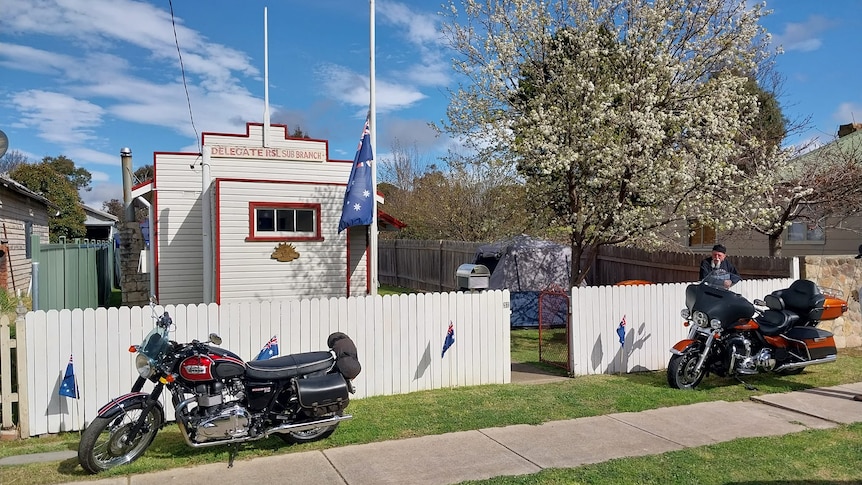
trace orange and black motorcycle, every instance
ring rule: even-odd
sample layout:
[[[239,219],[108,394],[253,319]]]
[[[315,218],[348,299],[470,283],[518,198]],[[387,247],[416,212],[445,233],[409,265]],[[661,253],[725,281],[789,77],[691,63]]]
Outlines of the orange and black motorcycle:
[[[689,336],[672,346],[667,372],[668,385],[680,389],[694,389],[709,372],[720,376],[741,379],[741,376],[770,372],[782,375],[798,374],[807,366],[832,362],[838,358],[833,333],[816,327],[820,322],[837,318],[847,311],[847,303],[839,291],[822,289],[810,280],[796,280],[787,288],[775,291],[752,303],[729,288],[738,281],[738,277],[719,270],[712,273],[699,283],[690,285],[686,288],[686,307],[681,312],[685,326],[690,327]]]

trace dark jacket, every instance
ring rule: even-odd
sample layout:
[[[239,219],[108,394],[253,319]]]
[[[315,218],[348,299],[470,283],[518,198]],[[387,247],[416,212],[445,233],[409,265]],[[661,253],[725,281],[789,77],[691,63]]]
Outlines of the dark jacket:
[[[734,283],[742,280],[737,270],[733,264],[725,258],[720,264],[718,269],[722,269],[735,276],[730,278],[732,279]],[[701,262],[700,269],[700,274],[699,279],[702,280],[713,270],[711,257],[705,259]]]

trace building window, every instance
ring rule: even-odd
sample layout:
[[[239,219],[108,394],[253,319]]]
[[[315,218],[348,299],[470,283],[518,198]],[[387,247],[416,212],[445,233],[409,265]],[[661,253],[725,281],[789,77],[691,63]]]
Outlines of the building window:
[[[714,226],[702,223],[697,220],[688,220],[689,236],[689,247],[699,248],[700,247],[712,247],[716,242],[716,232]]]
[[[249,236],[246,241],[271,241],[322,240],[320,216],[320,204],[301,204],[281,203],[249,202]]]
[[[794,221],[787,229],[787,243],[812,244],[825,244],[825,231],[818,221]]]

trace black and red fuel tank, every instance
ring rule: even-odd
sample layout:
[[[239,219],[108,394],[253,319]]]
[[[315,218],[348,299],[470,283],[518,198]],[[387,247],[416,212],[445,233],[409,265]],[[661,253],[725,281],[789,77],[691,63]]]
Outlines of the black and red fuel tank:
[[[207,354],[194,355],[186,358],[181,362],[179,372],[181,377],[186,380],[192,382],[204,382],[242,376],[245,372],[245,364],[237,355],[227,350],[211,346]]]

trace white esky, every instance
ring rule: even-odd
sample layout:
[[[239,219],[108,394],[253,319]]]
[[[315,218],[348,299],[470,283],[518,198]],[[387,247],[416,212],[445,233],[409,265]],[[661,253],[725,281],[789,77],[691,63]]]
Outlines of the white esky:
[[[263,9],[268,8],[271,123],[299,127],[314,138],[329,140],[331,159],[353,159],[369,100],[369,2],[350,0],[281,1],[173,0],[174,19],[194,120],[192,125],[176,47],[168,0],[30,0],[4,2],[0,18],[0,127],[9,137],[9,150],[18,150],[34,160],[64,154],[93,174],[92,191],[81,194],[86,204],[100,209],[102,201],[122,197],[119,151],[123,146],[132,148],[135,167],[151,164],[154,151],[197,151],[195,132],[245,133],[245,122],[263,122]],[[858,0],[768,0],[768,7],[775,11],[763,23],[786,52],[779,56],[777,70],[786,78],[780,103],[789,119],[811,117],[811,130],[800,135],[798,141],[816,138],[823,142],[833,139],[839,124],[862,121],[862,73],[855,43],[862,28],[862,3]],[[451,141],[439,138],[427,125],[445,118],[447,88],[455,86],[449,57],[439,35],[439,0],[376,0],[377,157],[383,160],[395,140],[433,158],[443,154]]]

